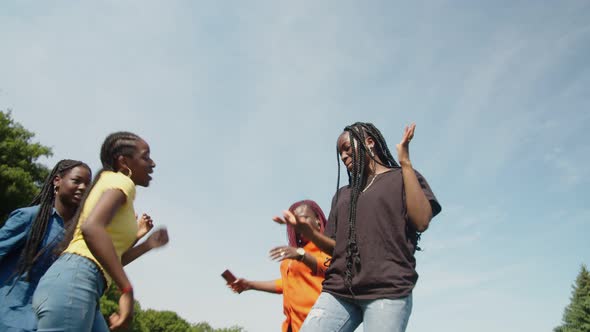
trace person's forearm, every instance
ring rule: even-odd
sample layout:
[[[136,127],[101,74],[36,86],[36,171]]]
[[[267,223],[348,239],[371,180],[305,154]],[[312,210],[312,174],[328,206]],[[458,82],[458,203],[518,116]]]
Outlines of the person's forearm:
[[[404,191],[406,199],[406,206],[409,219],[416,229],[417,231],[422,232],[426,230],[432,217],[432,208],[422,189],[415,172],[410,162],[409,161],[401,163],[404,186]]]
[[[86,223],[81,226],[81,228],[84,239],[93,255],[98,261],[119,288],[122,289],[131,286],[130,282],[125,273],[117,255],[111,239],[105,229],[99,225],[95,225]]]
[[[250,288],[246,289],[262,291],[272,293],[274,294],[281,293],[277,291],[277,290],[275,281],[249,281],[249,284]]]
[[[322,251],[330,255],[333,255],[333,253],[335,245],[335,240],[331,238],[316,230],[314,230],[314,232],[307,237]]]
[[[310,269],[313,275],[317,275],[317,261],[315,257],[310,254],[306,252],[301,261],[303,263]]]
[[[152,249],[147,243],[148,242],[144,242],[140,244],[129,249],[122,254],[121,261],[122,265],[125,266],[127,265],[144,254]]]

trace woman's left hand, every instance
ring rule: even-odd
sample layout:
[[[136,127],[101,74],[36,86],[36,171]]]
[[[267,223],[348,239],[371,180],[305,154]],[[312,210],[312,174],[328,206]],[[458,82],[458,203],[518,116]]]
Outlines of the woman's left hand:
[[[138,240],[144,237],[153,227],[153,222],[152,217],[145,213],[143,213],[141,217],[137,219],[138,226],[137,239]]]
[[[299,256],[296,251],[298,249],[293,247],[287,246],[279,246],[281,247],[277,247],[270,250],[269,255],[272,260],[278,261],[282,261],[286,259],[297,259]]]
[[[409,144],[413,137],[414,137],[414,133],[416,125],[413,122],[410,126],[406,126],[400,143],[396,145],[398,155],[398,159],[400,166],[406,163],[410,163],[409,150]]]
[[[146,241],[149,247],[152,249],[161,247],[165,245],[169,242],[168,233],[166,228],[162,228],[155,231],[155,232],[150,235]]]

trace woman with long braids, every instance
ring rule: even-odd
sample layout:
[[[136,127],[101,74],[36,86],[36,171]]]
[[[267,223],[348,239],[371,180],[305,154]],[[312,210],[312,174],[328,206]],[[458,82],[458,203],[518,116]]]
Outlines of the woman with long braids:
[[[321,286],[326,269],[326,262],[330,259],[328,255],[320,251],[314,243],[301,236],[291,225],[287,225],[288,245],[274,248],[270,251],[270,257],[274,260],[280,261],[281,279],[266,281],[252,281],[241,278],[229,285],[237,294],[247,290],[256,290],[283,295],[283,310],[286,318],[282,325],[282,332],[298,332],[305,318],[321,292]],[[318,232],[323,233],[326,225],[325,215],[317,203],[311,200],[305,200],[294,203],[289,209],[290,212],[306,221]]]
[[[100,154],[102,167],[81,201],[81,207],[74,219],[73,237],[67,233],[64,242],[68,244],[62,254],[41,279],[33,297],[33,307],[38,319],[37,331],[89,332],[110,331],[100,312],[99,299],[109,283],[114,282],[120,290],[119,311],[110,317],[110,329],[116,329],[127,324],[133,316],[134,295],[132,285],[122,267],[152,249],[164,245],[169,241],[165,228],[152,233],[145,242],[134,247],[138,225],[135,220],[134,203],[136,185],[148,187],[155,164],[151,158],[149,145],[137,135],[127,132],[117,132],[108,136],[103,143]]]
[[[65,228],[68,227],[81,201],[82,196],[91,180],[91,170],[84,162],[73,160],[61,160],[55,166],[47,177],[38,195],[34,198],[29,207],[21,208],[12,212],[0,232],[0,331],[18,332],[33,331],[36,326],[36,319],[31,306],[33,293],[41,277],[57,257],[55,249],[64,236]]]
[[[284,211],[284,218],[275,218],[276,222],[291,224],[321,249],[334,257],[327,271],[322,293],[303,324],[301,331],[354,331],[362,322],[364,331],[394,332],[405,331],[412,308],[412,292],[417,280],[415,253],[420,233],[427,229],[432,218],[440,212],[441,208],[425,179],[413,168],[409,155],[409,144],[414,135],[415,125],[406,127],[401,142],[396,145],[399,163],[394,160],[380,131],[371,123],[356,123],[346,127],[337,142],[338,155],[347,169],[350,184],[337,190],[333,200],[325,235],[313,230],[304,220],[298,218],[288,211]]]

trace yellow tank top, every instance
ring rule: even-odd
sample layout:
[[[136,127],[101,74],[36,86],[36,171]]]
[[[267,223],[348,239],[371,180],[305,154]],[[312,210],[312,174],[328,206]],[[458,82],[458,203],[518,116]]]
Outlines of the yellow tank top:
[[[135,184],[130,178],[121,173],[108,171],[104,171],[89,194],[86,200],[73,236],[72,240],[64,252],[77,254],[90,259],[95,262],[104,273],[107,283],[110,284],[111,278],[90,251],[83,237],[81,230],[81,226],[85,221],[105,191],[111,189],[117,189],[124,193],[127,199],[124,205],[120,207],[109,224],[106,229],[112,240],[117,255],[121,260],[121,256],[135,241],[138,229],[133,204],[135,197]]]

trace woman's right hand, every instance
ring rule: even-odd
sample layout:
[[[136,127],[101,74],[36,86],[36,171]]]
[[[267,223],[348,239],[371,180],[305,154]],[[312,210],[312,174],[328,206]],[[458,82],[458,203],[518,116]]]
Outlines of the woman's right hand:
[[[280,224],[290,225],[295,228],[296,232],[299,233],[308,238],[314,233],[314,227],[310,224],[306,218],[302,217],[296,217],[290,210],[284,210],[283,213],[283,217],[276,216],[271,219]]]
[[[116,330],[120,328],[127,328],[132,320],[133,316],[134,306],[134,298],[132,292],[121,294],[119,301],[119,313],[114,313],[109,317],[110,327],[108,327],[112,330]]]
[[[251,285],[249,281],[243,278],[238,278],[237,280],[232,283],[228,284],[228,287],[238,294],[246,290],[247,290],[251,289]]]

